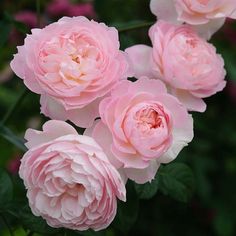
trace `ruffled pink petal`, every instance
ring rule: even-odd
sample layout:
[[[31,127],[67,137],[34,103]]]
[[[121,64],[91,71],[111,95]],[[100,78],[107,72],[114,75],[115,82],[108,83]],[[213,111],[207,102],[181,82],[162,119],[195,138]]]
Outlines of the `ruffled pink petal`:
[[[150,4],[151,12],[155,15],[156,15],[158,19],[160,19],[168,21],[173,23],[177,23],[177,14],[174,2],[174,0],[151,0]]]
[[[142,169],[146,168],[149,164],[149,161],[147,161],[143,160],[139,153],[133,154],[126,153],[122,152],[119,150],[112,144],[111,146],[111,150],[113,154],[119,161],[123,163],[125,169],[126,168],[133,168]]]
[[[99,121],[95,121],[95,122],[94,126],[86,129],[84,133],[85,135],[92,136],[101,147],[106,154],[109,160],[117,169],[121,167],[122,165],[122,163],[113,155],[111,151],[112,137],[111,133],[105,124],[100,120]]]
[[[40,99],[41,109],[41,113],[42,113],[46,116],[52,119],[61,120],[65,121],[65,120],[69,119],[66,117],[68,117],[64,108],[61,104],[49,96],[45,95],[41,95]]]
[[[75,124],[80,127],[86,128],[92,126],[93,122],[94,122],[95,118],[99,117],[99,113],[98,110],[100,99],[98,99],[83,108],[81,108],[70,110],[65,110],[65,108],[58,102],[52,98],[46,95],[42,95],[40,99],[41,108],[41,112],[52,119],[64,120],[69,120],[73,122]]]
[[[152,48],[148,46],[144,45],[136,45],[126,49],[125,51],[128,55],[129,56],[134,73],[134,77],[139,78],[142,76],[151,76],[152,78],[152,71],[151,67],[152,55]]]
[[[142,76],[139,80],[132,84],[133,85],[129,87],[129,92],[133,92],[135,94],[142,92],[146,92],[152,94],[154,94],[167,93],[167,89],[165,85],[161,80],[149,79],[148,77],[144,77]]]
[[[160,157],[157,161],[160,163],[168,163],[174,160],[178,155],[182,149],[186,146],[188,146],[188,144],[193,138],[193,132],[192,134],[190,133],[186,135],[186,132],[180,129],[179,130],[175,130],[173,133],[173,141],[172,145],[167,152]]]
[[[94,121],[98,116],[99,118],[99,107],[100,99],[96,99],[95,101],[82,108],[78,109],[71,110],[67,111],[68,115],[68,119],[74,123],[76,125],[80,127],[87,128],[92,126]]]
[[[11,61],[10,66],[11,68],[18,77],[22,79],[27,87],[32,91],[38,94],[42,94],[43,93],[43,89],[42,89],[37,81],[33,72],[27,67],[26,62],[26,58],[24,57],[26,54],[26,49],[22,46],[18,47],[17,46],[18,52],[18,53],[14,55],[14,59]]]
[[[204,24],[194,25],[192,26],[198,33],[201,37],[207,40],[209,40],[213,34],[219,30],[224,24],[225,22],[225,18],[217,18],[209,21],[208,23]]]
[[[139,184],[143,184],[147,182],[151,182],[154,178],[160,165],[160,164],[155,161],[152,161],[147,168],[143,169],[136,169],[130,168],[124,169],[124,171],[128,178],[133,180],[137,183]]]
[[[189,111],[205,112],[206,108],[206,104],[203,100],[203,99],[193,96],[191,93],[185,90],[172,90],[172,94],[176,96],[180,102],[184,104]]]
[[[28,129],[25,134],[25,138],[27,141],[27,143],[25,144],[27,148],[31,148],[53,140],[62,136],[71,134],[78,135],[77,131],[70,125],[65,122],[57,120],[50,120],[43,125],[43,131],[39,131],[32,129]]]

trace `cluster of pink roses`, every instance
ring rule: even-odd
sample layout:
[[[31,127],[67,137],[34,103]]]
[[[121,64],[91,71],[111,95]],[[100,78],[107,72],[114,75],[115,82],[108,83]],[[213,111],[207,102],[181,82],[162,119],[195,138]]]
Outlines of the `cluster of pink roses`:
[[[212,1],[151,0],[151,11],[167,21],[160,20],[150,28],[149,35],[153,46],[136,45],[123,52],[119,50],[119,42],[117,29],[89,20],[84,17],[64,18],[42,29],[33,29],[32,34],[27,36],[23,46],[18,47],[18,52],[11,63],[12,68],[30,90],[40,95],[41,112],[52,119],[44,124],[43,131],[28,129],[25,136],[29,150],[23,157],[20,168],[20,175],[26,187],[30,206],[34,214],[42,216],[51,227],[64,227],[79,230],[93,229],[97,231],[108,226],[115,217],[118,199],[125,201],[126,197],[125,182],[129,179],[141,184],[151,181],[155,176],[160,164],[172,162],[179,153],[193,139],[193,120],[188,110],[205,112],[206,106],[202,99],[211,96],[225,87],[224,61],[213,46],[197,33],[195,26],[202,32],[207,29],[207,35],[215,29],[214,22],[223,21],[226,16],[235,17],[235,1],[210,0]],[[86,129],[83,135],[79,135],[73,127],[65,122],[67,120]],[[138,80],[133,82],[126,79],[133,76]],[[182,22],[177,24],[173,20]]]

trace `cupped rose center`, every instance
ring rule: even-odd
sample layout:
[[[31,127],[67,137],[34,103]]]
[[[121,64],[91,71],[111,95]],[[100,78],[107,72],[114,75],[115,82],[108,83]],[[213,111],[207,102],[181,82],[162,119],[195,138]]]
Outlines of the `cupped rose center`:
[[[135,123],[136,128],[142,133],[145,134],[149,134],[154,132],[158,132],[158,130],[164,129],[168,126],[167,124],[169,119],[167,115],[165,113],[164,109],[161,105],[153,104],[138,104],[131,113],[131,117],[132,116]]]
[[[169,62],[175,67],[184,66],[185,70],[188,71],[191,76],[185,78],[189,80],[195,78],[199,79],[199,74],[201,75],[209,73],[212,71],[212,54],[211,50],[207,44],[207,43],[195,36],[188,32],[181,32],[175,36],[169,46],[169,55],[174,55],[174,59]]]
[[[139,127],[144,127],[150,129],[157,128],[161,126],[162,124],[162,120],[159,115],[157,111],[152,108],[150,109],[146,108],[148,109],[143,109],[137,112],[136,115],[135,119],[137,120],[137,123]]]
[[[124,131],[127,138],[132,146],[142,155],[154,158],[168,148],[171,143],[172,135],[172,118],[170,113],[161,103],[154,101],[146,101],[148,102],[139,103],[132,107],[128,112],[126,117],[124,121]]]
[[[68,184],[66,187],[64,195],[65,194],[69,194],[71,196],[76,197],[80,194],[84,192],[85,188],[82,184],[76,183],[70,183],[72,184]]]
[[[209,4],[210,0],[198,0],[199,3],[206,6],[207,5]]]
[[[45,43],[39,54],[42,68],[47,78],[57,82],[61,81],[61,82],[70,80],[81,84],[86,83],[94,76],[99,73],[97,68],[99,63],[100,55],[98,48],[91,42],[87,39],[80,36],[74,35],[68,36],[62,36],[57,38],[53,38],[49,41]]]

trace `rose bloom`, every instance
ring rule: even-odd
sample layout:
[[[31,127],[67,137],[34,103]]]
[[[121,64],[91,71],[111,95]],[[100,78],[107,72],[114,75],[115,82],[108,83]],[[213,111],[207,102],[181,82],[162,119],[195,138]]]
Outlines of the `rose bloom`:
[[[101,119],[93,129],[89,129],[85,131],[87,134],[91,133],[94,138],[103,148],[112,163],[122,174],[138,183],[144,183],[153,179],[156,173],[160,163],[168,163],[176,158],[178,154],[193,138],[193,122],[192,118],[187,112],[186,108],[173,96],[167,93],[165,85],[160,80],[152,80],[144,77],[133,83],[127,80],[119,83],[111,92],[111,96],[106,98],[101,102],[99,107]]]
[[[62,16],[65,15],[65,12],[66,14],[69,8],[70,8],[72,4],[71,5],[70,0],[53,0],[47,4],[46,11],[49,15],[49,16],[54,17]]]
[[[197,29],[204,35],[208,38],[215,32],[224,24],[225,18],[229,17],[230,18],[236,19],[236,4],[235,0],[151,0],[150,6],[152,13],[156,15],[160,19],[161,19],[173,22],[185,22],[189,24],[198,26]]]
[[[23,11],[21,11],[14,15],[16,16],[14,16],[15,20],[16,20],[23,23],[30,28],[32,28],[36,27],[37,23],[37,16],[35,12],[27,10]]]
[[[93,3],[91,2],[74,4],[69,0],[52,0],[47,6],[46,10],[49,15],[53,17],[64,16],[85,16],[91,18],[95,16],[96,15],[94,10]]]
[[[106,228],[112,221],[116,215],[117,203],[117,197],[125,202],[126,192],[124,184],[118,172],[110,163],[99,145],[90,137],[79,135],[73,127],[62,121],[52,120],[45,123],[42,131],[27,129],[25,137],[27,141],[26,145],[29,149],[22,158],[19,173],[27,189],[27,195],[32,212],[37,216],[42,216],[51,227],[63,227],[78,230],[86,230],[90,228],[97,231]]]
[[[82,127],[86,127],[90,126],[98,115],[98,104],[101,98],[108,93],[117,81],[127,76],[128,65],[125,54],[119,50],[118,32],[115,28],[109,27],[102,23],[91,21],[84,17],[73,17],[75,18],[64,17],[57,22],[49,25],[43,29],[33,29],[32,34],[27,36],[24,45],[18,48],[18,52],[11,63],[12,69],[19,77],[23,79],[26,86],[32,91],[41,95],[41,112],[52,119],[69,120]]]
[[[214,46],[198,36],[196,32],[189,26],[185,25],[174,25],[163,21],[160,21],[151,27],[149,33],[153,45],[153,49],[144,45],[136,45],[126,50],[130,56],[137,77],[144,75],[148,75],[151,73],[153,78],[160,78],[167,83],[168,86],[171,93],[178,97],[179,100],[186,105],[189,110],[204,112],[206,108],[206,105],[202,99],[210,96],[221,90],[225,87],[226,83],[224,79],[226,74],[224,67],[224,62],[221,56],[217,54]]]

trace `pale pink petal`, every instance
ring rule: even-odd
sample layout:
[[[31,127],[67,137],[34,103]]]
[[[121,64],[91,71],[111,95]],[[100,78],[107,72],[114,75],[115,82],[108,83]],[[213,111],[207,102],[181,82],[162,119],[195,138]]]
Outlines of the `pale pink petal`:
[[[155,15],[156,15],[158,19],[160,19],[168,21],[173,23],[177,23],[177,13],[175,7],[174,0],[151,0],[150,4],[151,12]]]
[[[25,139],[29,142],[25,143],[25,144],[27,148],[31,148],[35,146],[37,146],[55,139],[64,135],[72,134],[76,135],[78,134],[76,130],[70,125],[62,121],[54,120],[50,120],[43,125],[43,131],[39,131],[32,129],[28,129],[25,134]]]
[[[236,19],[236,8],[230,16],[230,18],[235,19]]]
[[[139,78],[142,76],[151,76],[152,78],[151,62],[152,64],[152,48],[148,46],[144,45],[136,45],[126,49],[125,51],[128,55],[130,59],[133,69],[134,73],[134,77]]]
[[[186,146],[188,146],[188,143],[192,141],[193,135],[189,134],[191,135],[186,136],[186,132],[183,132],[183,130],[175,130],[173,133],[173,141],[172,145],[167,152],[160,157],[157,161],[160,163],[168,163],[174,160],[178,155],[181,150]]]
[[[94,121],[98,116],[99,118],[99,104],[101,100],[102,99],[96,99],[96,100],[86,106],[85,107],[67,111],[68,115],[68,119],[72,121],[74,124],[80,127],[87,128],[92,126]]]
[[[111,150],[114,156],[122,163],[123,163],[125,169],[126,168],[133,168],[142,169],[146,168],[149,164],[149,161],[143,160],[140,155],[141,154],[132,154],[126,153],[119,151],[112,143],[111,148]]]
[[[118,171],[121,177],[121,178],[125,184],[127,183],[128,179],[127,174],[126,176],[125,169],[123,168],[119,168]]]
[[[209,40],[213,34],[217,32],[224,24],[225,22],[225,18],[217,18],[209,21],[208,23],[204,24],[194,25],[192,26],[198,33],[201,37],[207,40]]]
[[[62,120],[64,121],[68,119],[68,117],[64,108],[61,104],[54,99],[46,95],[41,95],[40,99],[41,109],[41,113],[42,113],[46,116],[50,117],[52,119]]]
[[[177,90],[172,90],[172,94],[176,96],[180,102],[184,104],[189,111],[192,111],[205,112],[206,108],[206,104],[203,100],[203,99],[193,96],[191,93],[185,90],[181,90],[175,89]]]
[[[151,182],[154,178],[160,165],[156,161],[152,161],[147,168],[143,169],[138,169],[128,168],[124,169],[124,171],[128,178],[129,178],[133,180],[137,183],[139,184],[143,184],[147,182]]]
[[[24,80],[24,84],[32,91],[38,94],[41,94],[43,91],[35,77],[34,73],[30,70],[26,64],[25,53],[26,55],[25,49],[23,46],[19,46],[21,47],[18,47],[18,54],[16,54],[14,55],[14,59],[11,61],[10,66],[11,68],[18,77]]]
[[[17,48],[19,53],[14,55],[14,59],[10,62],[10,66],[13,71],[14,71],[17,76],[23,79],[25,78],[25,76],[24,67],[21,65],[25,64],[25,61],[23,55],[25,54],[25,50],[24,47],[21,46]]]
[[[117,169],[121,167],[122,165],[122,163],[115,157],[114,156],[111,151],[112,137],[111,133],[105,124],[100,120],[99,121],[95,121],[95,123],[93,127],[89,128],[86,129],[84,134],[92,136],[101,147],[106,154],[109,160]]]
[[[95,118],[99,117],[99,113],[98,110],[100,99],[98,99],[86,106],[85,107],[71,110],[65,110],[65,109],[60,103],[56,101],[52,98],[46,95],[41,95],[40,101],[41,107],[41,112],[52,119],[64,120],[70,120],[75,124],[80,127],[86,128],[92,126],[93,122],[94,122]]]
[[[142,77],[135,82],[131,87],[130,85],[129,92],[133,92],[135,94],[142,92],[146,92],[152,94],[154,94],[167,93],[167,89],[165,85],[161,80],[155,79],[150,79],[147,77],[142,76]]]

